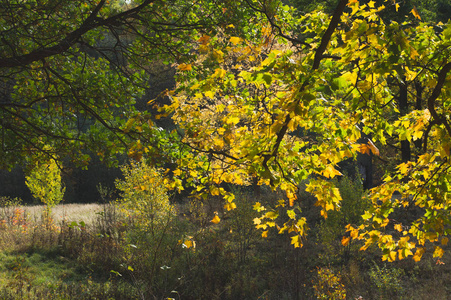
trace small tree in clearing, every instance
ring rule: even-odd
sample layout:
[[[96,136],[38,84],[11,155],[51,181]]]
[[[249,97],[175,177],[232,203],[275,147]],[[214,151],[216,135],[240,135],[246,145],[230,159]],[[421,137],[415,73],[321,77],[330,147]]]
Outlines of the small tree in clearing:
[[[61,180],[61,171],[57,163],[53,158],[48,161],[43,163],[38,162],[31,171],[29,176],[26,176],[26,184],[35,198],[39,199],[42,203],[46,204],[46,208],[44,211],[44,216],[46,221],[50,221],[51,215],[51,209],[62,201],[65,191],[65,187]]]

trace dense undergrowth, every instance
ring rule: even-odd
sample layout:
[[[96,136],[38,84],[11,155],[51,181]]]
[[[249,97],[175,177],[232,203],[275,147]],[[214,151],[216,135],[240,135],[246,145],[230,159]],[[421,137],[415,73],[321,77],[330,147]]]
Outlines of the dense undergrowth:
[[[271,190],[263,190],[258,198],[248,190],[236,190],[238,210],[223,212],[221,200],[215,196],[201,202],[189,198],[171,205],[165,189],[161,189],[157,172],[144,164],[136,164],[130,169],[124,169],[125,180],[117,183],[123,194],[123,199],[103,205],[97,213],[77,221],[68,218],[53,220],[45,216],[41,218],[33,217],[17,201],[3,198],[0,213],[0,299],[7,299],[412,299],[448,299],[451,293],[450,257],[446,255],[439,260],[426,255],[418,264],[408,259],[393,263],[383,263],[377,250],[358,251],[361,245],[353,242],[344,247],[341,242],[346,224],[358,222],[367,204],[361,200],[363,191],[358,184],[344,177],[338,184],[343,197],[343,205],[340,211],[332,212],[326,220],[318,217],[318,209],[313,205],[316,200],[304,192],[300,196],[303,200],[303,212],[310,224],[308,239],[302,248],[294,248],[290,243],[290,235],[269,230],[265,238],[252,222],[259,215],[252,207],[257,200],[263,205],[276,202],[282,196]],[[148,186],[143,186],[140,181],[144,173],[154,177]],[[222,219],[218,224],[210,222],[215,213]],[[279,206],[281,216],[287,208]],[[104,199],[108,199],[108,191],[104,191]]]

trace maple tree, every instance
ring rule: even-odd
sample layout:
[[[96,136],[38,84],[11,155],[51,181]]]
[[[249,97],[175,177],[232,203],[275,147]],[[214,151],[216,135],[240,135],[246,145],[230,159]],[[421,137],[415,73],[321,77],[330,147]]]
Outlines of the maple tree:
[[[435,257],[443,255],[442,246],[448,243],[450,198],[449,181],[451,135],[449,89],[451,26],[440,23],[433,26],[418,21],[421,17],[416,9],[412,9],[410,23],[385,22],[380,16],[385,8],[372,1],[362,4],[355,0],[341,0],[331,16],[318,11],[298,16],[293,9],[276,1],[246,1],[256,14],[250,22],[252,38],[244,38],[235,33],[233,24],[218,32],[198,36],[198,57],[190,63],[179,64],[178,88],[168,94],[173,102],[160,110],[170,116],[178,128],[166,136],[160,149],[144,148],[149,153],[165,153],[176,165],[170,186],[180,189],[192,185],[197,196],[223,195],[226,210],[235,209],[234,196],[220,184],[249,185],[256,183],[284,191],[287,196],[270,207],[256,203],[253,208],[263,214],[253,221],[266,237],[268,228],[275,228],[279,233],[288,232],[295,247],[301,247],[308,230],[307,221],[301,212],[297,191],[300,182],[306,182],[306,190],[315,196],[325,218],[329,210],[340,210],[341,195],[331,179],[341,175],[338,163],[355,157],[359,153],[379,154],[379,149],[386,149],[390,143],[398,149],[415,144],[415,155],[401,162],[395,157],[383,158],[394,162],[395,168],[387,167],[383,183],[367,192],[373,204],[363,216],[362,224],[348,224],[349,236],[342,239],[344,246],[353,239],[365,241],[362,251],[375,244],[382,249],[383,259],[391,261],[408,257],[419,260],[430,242]],[[392,217],[397,211],[418,207],[422,213],[401,225]],[[401,112],[399,103],[402,96],[407,97],[407,109]],[[372,137],[368,144],[358,143],[363,134]],[[286,207],[286,216],[281,218],[279,208]],[[398,5],[391,1],[385,1],[385,5]],[[296,38],[291,34],[298,30]]]

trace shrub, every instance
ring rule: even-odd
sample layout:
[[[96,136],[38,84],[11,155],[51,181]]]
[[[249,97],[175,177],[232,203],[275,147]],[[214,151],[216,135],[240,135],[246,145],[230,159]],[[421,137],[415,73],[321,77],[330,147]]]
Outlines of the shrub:
[[[125,179],[116,181],[116,187],[121,193],[122,199],[118,200],[118,206],[125,215],[128,221],[126,256],[123,270],[117,270],[129,274],[135,285],[142,286],[142,293],[153,297],[162,296],[165,291],[171,290],[167,287],[172,279],[178,277],[170,275],[174,269],[172,264],[176,251],[183,249],[178,243],[181,234],[180,229],[176,227],[174,209],[169,200],[163,177],[158,170],[151,166],[144,160],[140,162],[133,162],[121,168]]]
[[[365,196],[365,192],[361,184],[358,180],[354,181],[344,175],[340,180],[336,182],[336,186],[338,187],[343,200],[341,204],[340,210],[328,212],[328,218],[322,220],[317,228],[317,237],[319,242],[322,246],[324,251],[321,253],[320,257],[328,263],[335,263],[340,262],[341,259],[348,259],[351,254],[350,251],[353,250],[353,255],[357,255],[355,251],[360,247],[343,247],[341,240],[346,233],[345,225],[350,224],[355,224],[361,222],[361,216],[365,211],[369,204],[369,200]]]
[[[372,285],[374,285],[378,292],[380,297],[382,297],[386,299],[391,298],[398,296],[404,292],[404,289],[402,285],[402,276],[405,274],[403,269],[395,268],[388,268],[385,264],[382,268],[376,264],[374,264],[369,273]]]
[[[313,286],[315,295],[318,299],[346,299],[346,291],[344,285],[340,281],[339,273],[336,275],[331,269],[327,268],[317,268],[317,276],[316,281]]]
[[[172,205],[170,205],[166,187],[164,183],[164,178],[159,174],[158,170],[147,164],[145,160],[139,162],[135,162],[121,167],[124,176],[124,180],[116,180],[116,187],[121,193],[122,199],[118,201],[120,207],[135,227],[139,227],[139,229],[152,235],[156,235],[164,228],[174,215]]]
[[[22,205],[22,200],[18,198],[13,199],[9,197],[2,197],[4,196],[0,197],[0,229],[4,229],[8,226],[13,224],[17,217],[17,211],[18,207]]]

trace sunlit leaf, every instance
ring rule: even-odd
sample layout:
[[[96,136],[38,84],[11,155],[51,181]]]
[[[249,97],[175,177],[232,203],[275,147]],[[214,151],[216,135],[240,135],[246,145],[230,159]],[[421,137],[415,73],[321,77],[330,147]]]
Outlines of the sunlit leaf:
[[[343,237],[341,241],[341,242],[343,246],[347,246],[349,243],[351,239],[351,237]]]
[[[411,11],[411,12],[414,16],[416,18],[420,20],[421,20],[421,18],[417,9],[415,5],[412,10]]]
[[[191,64],[187,64],[184,63],[180,64],[177,68],[181,71],[190,71],[192,70],[192,66]]]
[[[230,42],[235,45],[239,44],[241,42],[241,38],[237,37],[230,37]]]
[[[217,216],[219,215],[215,215],[215,216],[211,221],[212,223],[217,224],[219,223],[221,219]]]
[[[441,258],[443,256],[444,252],[444,251],[441,247],[437,246],[436,246],[434,250],[433,257],[437,257]]]

